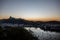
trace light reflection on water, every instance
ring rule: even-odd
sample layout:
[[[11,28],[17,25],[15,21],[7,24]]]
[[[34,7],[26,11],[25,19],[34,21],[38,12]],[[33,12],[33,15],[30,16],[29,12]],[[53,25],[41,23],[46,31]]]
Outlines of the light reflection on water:
[[[33,34],[38,37],[39,40],[60,40],[60,33],[47,31],[44,31],[39,28],[30,27],[32,28],[28,27],[24,27],[28,30],[34,31],[33,32]]]

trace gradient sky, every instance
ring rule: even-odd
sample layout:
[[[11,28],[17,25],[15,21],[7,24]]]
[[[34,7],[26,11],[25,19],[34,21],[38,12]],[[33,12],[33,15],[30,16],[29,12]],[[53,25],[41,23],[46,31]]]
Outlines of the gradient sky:
[[[0,0],[0,19],[7,18],[10,16],[18,18],[23,18],[29,20],[39,20],[37,21],[42,20],[44,21],[49,20],[59,20],[60,22],[60,1],[58,0]]]

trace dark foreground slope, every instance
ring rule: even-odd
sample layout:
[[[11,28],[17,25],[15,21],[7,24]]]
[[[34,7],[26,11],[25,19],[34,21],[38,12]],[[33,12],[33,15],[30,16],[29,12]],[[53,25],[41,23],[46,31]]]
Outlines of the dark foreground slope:
[[[23,28],[19,27],[21,28],[14,27],[14,28],[9,27],[11,28],[1,28],[0,26],[0,40],[38,40],[38,38],[33,36],[32,33]]]

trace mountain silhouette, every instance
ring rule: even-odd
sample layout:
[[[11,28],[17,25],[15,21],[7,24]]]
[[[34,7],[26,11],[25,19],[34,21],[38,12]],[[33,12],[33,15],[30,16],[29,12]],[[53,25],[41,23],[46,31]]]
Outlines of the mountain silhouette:
[[[54,31],[59,32],[60,32],[60,21],[45,21],[47,22],[39,21],[31,21],[20,18],[15,18],[10,16],[8,19],[2,19],[0,20],[0,24],[4,24],[5,23],[14,25],[12,24],[25,24],[21,27],[26,27],[24,26],[29,27],[36,27],[37,28],[38,27],[44,30]],[[27,25],[29,26],[26,26]],[[52,28],[52,29],[51,30],[51,28]],[[53,30],[53,28],[54,28],[54,29]]]
[[[0,23],[6,23],[17,24],[33,24],[34,22],[33,21],[29,21],[21,18],[15,18],[10,16],[8,19],[2,19],[1,18]]]
[[[60,24],[60,21],[49,21],[45,22],[41,21],[30,21],[20,18],[15,18],[10,16],[8,19],[2,19],[1,18],[0,23],[6,23],[17,24],[36,24],[34,25],[39,24],[46,24],[44,23],[53,24]]]
[[[52,24],[60,24],[60,21],[48,21],[45,23]]]

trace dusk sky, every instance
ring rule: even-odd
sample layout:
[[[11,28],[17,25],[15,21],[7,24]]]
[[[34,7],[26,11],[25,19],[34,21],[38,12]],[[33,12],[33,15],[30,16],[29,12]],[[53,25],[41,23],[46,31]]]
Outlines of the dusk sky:
[[[18,18],[21,18],[29,20],[33,20],[36,21],[34,20],[41,21],[39,20],[43,21],[52,20],[56,20],[60,21],[60,1],[58,0],[0,0],[0,19],[7,18],[10,16]]]

